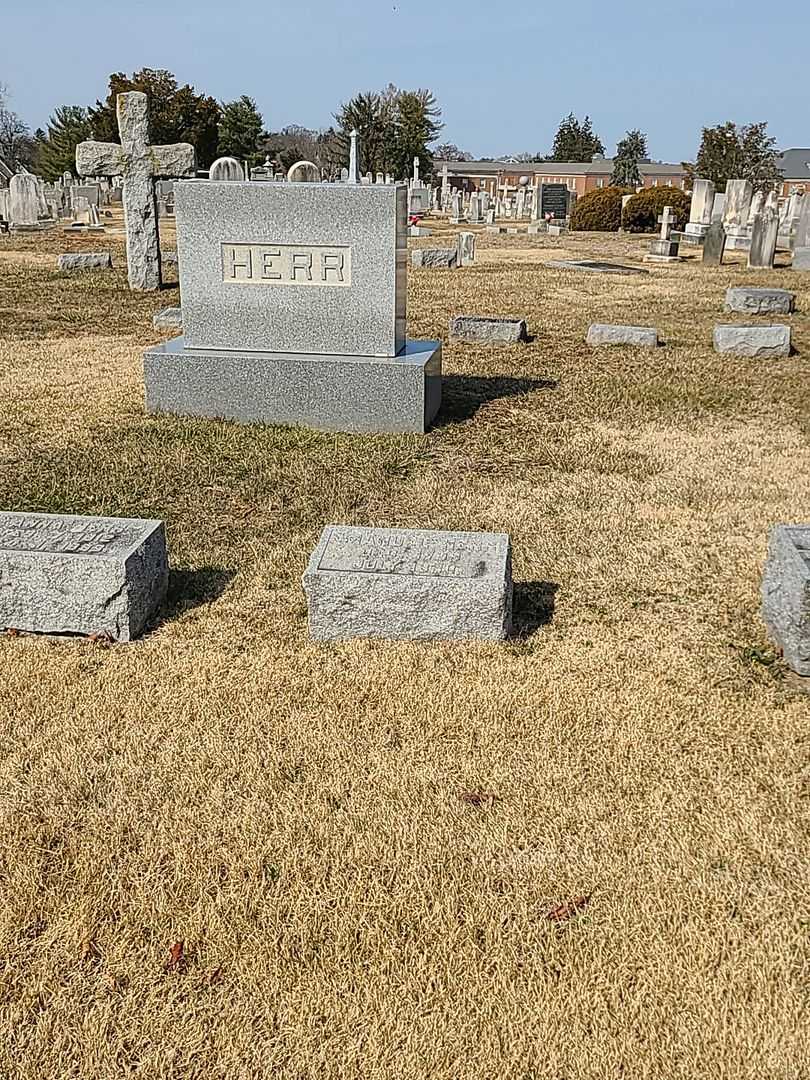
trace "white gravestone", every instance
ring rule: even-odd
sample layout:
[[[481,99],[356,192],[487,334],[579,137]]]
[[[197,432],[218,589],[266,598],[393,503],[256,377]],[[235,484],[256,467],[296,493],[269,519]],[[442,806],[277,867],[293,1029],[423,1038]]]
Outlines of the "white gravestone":
[[[37,228],[41,209],[39,188],[36,176],[27,173],[13,175],[9,184],[9,219],[12,227]]]

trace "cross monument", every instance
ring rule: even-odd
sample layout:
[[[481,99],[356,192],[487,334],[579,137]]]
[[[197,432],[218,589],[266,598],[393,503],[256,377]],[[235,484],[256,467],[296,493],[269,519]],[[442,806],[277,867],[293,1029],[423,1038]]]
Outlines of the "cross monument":
[[[161,284],[161,270],[158,223],[154,185],[154,178],[176,178],[194,173],[196,161],[194,148],[187,142],[153,147],[148,142],[148,100],[146,94],[136,91],[117,94],[117,117],[121,144],[86,141],[76,145],[76,166],[80,176],[122,176],[129,284],[132,290],[157,290]]]

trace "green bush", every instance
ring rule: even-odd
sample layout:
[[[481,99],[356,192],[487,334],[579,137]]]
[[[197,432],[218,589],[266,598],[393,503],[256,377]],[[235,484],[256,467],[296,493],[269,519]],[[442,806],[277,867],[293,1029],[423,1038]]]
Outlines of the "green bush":
[[[618,231],[621,225],[622,211],[622,196],[632,193],[626,188],[612,186],[587,192],[575,205],[571,218],[570,229],[577,231]]]
[[[675,228],[680,229],[688,222],[690,214],[690,197],[683,191],[674,187],[667,186],[647,188],[635,195],[627,203],[622,214],[622,228],[630,232],[637,233],[656,233],[660,230],[658,220],[666,206],[671,206],[675,212]]]

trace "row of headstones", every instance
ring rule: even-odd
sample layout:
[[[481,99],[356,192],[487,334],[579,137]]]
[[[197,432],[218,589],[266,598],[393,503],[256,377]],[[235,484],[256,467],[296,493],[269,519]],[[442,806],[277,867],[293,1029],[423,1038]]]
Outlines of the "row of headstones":
[[[47,183],[31,173],[19,173],[11,177],[7,188],[0,188],[0,218],[12,229],[38,229],[45,228],[59,220],[71,217],[75,220],[95,218],[97,224],[99,208],[121,200],[121,187],[104,182],[77,184],[69,173],[55,183]]]
[[[400,640],[505,640],[512,631],[513,591],[511,540],[509,534],[330,526],[324,529],[301,579],[308,604],[309,636],[322,641],[361,638]],[[116,642],[129,642],[158,621],[168,590],[169,564],[164,523],[152,520],[4,513],[0,514],[0,571],[8,581],[0,596],[0,627],[16,632],[85,635]],[[788,665],[802,677],[810,676],[810,629],[805,610],[810,584],[810,525],[778,525],[772,531],[762,585],[762,616],[770,635]]]
[[[439,197],[437,208],[450,214],[451,223],[458,224],[465,220],[471,224],[494,224],[498,219],[529,220],[536,222],[565,221],[569,218],[577,198],[576,194],[563,185],[541,185],[534,188],[518,187],[514,196],[498,194],[494,199],[486,190],[470,192],[447,188],[437,189]]]
[[[726,246],[732,249],[748,249],[750,253],[749,265],[758,268],[772,268],[777,247],[794,252],[793,269],[810,269],[810,193],[795,193],[781,200],[775,192],[754,191],[751,182],[744,180],[731,180],[727,184],[725,193],[716,193],[714,183],[699,178],[694,182],[689,221],[682,236],[686,243],[703,244],[712,226],[721,225]]]

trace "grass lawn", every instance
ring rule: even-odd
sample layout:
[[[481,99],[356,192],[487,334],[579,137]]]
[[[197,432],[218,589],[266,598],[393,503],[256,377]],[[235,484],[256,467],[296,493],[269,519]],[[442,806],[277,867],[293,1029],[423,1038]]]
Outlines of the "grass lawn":
[[[585,1078],[789,1078],[807,1075],[808,700],[769,645],[759,615],[759,583],[770,526],[810,518],[810,274],[748,271],[736,252],[722,269],[704,270],[697,258],[632,278],[544,269],[548,259],[585,257],[640,262],[647,240],[623,236],[505,237],[480,233],[475,267],[409,274],[409,335],[444,339],[445,405],[427,436],[354,436],[143,415],[141,350],[166,336],[152,329],[151,314],[180,301],[175,287],[152,296],[128,292],[121,234],[69,237],[59,232],[0,238],[0,508],[165,519],[173,569],[164,621],[134,646],[20,635],[0,637],[0,1076],[23,1080],[358,1078],[365,1080],[581,1080]],[[310,644],[300,575],[325,523],[510,532],[514,551],[517,635],[506,645],[361,642]],[[712,325],[747,320],[722,312],[729,284],[780,285],[797,291],[793,357],[759,362],[713,354]],[[533,341],[500,349],[446,341],[449,318],[458,313],[526,316]],[[656,325],[666,344],[657,351],[590,350],[583,341],[591,321]],[[116,271],[69,275],[56,272],[57,253],[112,249]],[[441,222],[423,246],[449,245],[455,231]]]

